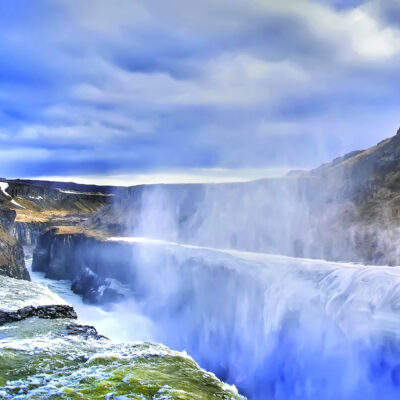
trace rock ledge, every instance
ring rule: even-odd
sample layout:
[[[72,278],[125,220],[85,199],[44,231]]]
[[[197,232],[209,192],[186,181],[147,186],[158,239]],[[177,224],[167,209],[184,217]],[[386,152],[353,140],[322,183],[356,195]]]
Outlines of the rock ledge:
[[[32,306],[27,306],[15,311],[10,311],[0,310],[0,325],[7,323],[19,321],[32,317],[37,317],[45,319],[57,319],[61,318],[76,319],[77,315],[75,311],[72,306],[66,305],[45,305],[36,307]]]

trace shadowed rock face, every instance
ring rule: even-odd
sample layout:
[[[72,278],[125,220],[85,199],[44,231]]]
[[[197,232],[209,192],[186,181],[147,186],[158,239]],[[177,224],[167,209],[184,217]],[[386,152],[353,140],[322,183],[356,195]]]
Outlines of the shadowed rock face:
[[[71,280],[73,292],[80,295],[87,301],[94,303],[101,303],[114,302],[120,300],[126,290],[124,283],[133,281],[132,271],[129,267],[133,261],[133,251],[131,245],[103,241],[88,237],[82,234],[58,234],[57,230],[53,229],[40,236],[33,255],[32,271],[45,272],[47,278],[58,280]]]
[[[0,208],[0,274],[14,278],[21,279],[30,280],[29,272],[27,270],[25,266],[23,250],[21,245],[12,235],[12,231],[14,228],[14,221],[17,213],[13,210],[9,210],[5,208]]]
[[[77,317],[76,313],[72,307],[68,305],[48,305],[44,306],[40,306],[36,307],[31,306],[27,306],[23,308],[16,311],[5,311],[0,309],[0,325],[4,324],[23,320],[32,317],[38,317],[44,319],[56,319],[61,318],[76,319]]]
[[[81,336],[86,339],[92,338],[98,340],[103,339],[107,339],[108,341],[108,338],[98,333],[95,327],[71,322],[72,323],[66,323],[65,326],[65,333],[68,335],[77,336]]]
[[[12,230],[12,235],[24,246],[36,246],[37,238],[48,229],[53,226],[47,222],[16,222]]]

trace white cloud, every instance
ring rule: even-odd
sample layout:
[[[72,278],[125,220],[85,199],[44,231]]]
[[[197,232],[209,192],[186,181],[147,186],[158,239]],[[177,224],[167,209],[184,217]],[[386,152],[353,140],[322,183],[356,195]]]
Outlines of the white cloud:
[[[380,26],[378,20],[374,18],[361,8],[349,11],[346,17],[347,22],[346,27],[348,35],[349,35],[355,52],[367,58],[386,60],[391,57],[399,54],[400,48],[400,36],[398,30],[388,27],[384,27]]]

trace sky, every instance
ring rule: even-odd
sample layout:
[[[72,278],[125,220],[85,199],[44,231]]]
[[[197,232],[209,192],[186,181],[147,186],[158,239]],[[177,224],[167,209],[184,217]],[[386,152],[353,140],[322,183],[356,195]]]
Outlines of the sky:
[[[82,177],[171,175],[221,175],[221,170],[230,179],[243,177],[245,170],[259,178],[260,172],[314,167],[349,151],[366,148],[395,133],[400,123],[400,0],[328,0],[324,1],[296,0],[112,0],[0,0],[0,177]]]

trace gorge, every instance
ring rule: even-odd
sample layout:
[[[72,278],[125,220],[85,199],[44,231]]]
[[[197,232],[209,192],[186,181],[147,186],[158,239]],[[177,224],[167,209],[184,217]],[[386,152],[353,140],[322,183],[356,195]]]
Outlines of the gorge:
[[[44,283],[59,279],[96,310],[90,318],[90,311],[83,322],[97,326],[95,314],[118,321],[116,329],[111,326],[100,332],[116,342],[130,340],[161,343],[176,351],[186,351],[201,367],[216,374],[219,379],[237,387],[240,393],[251,399],[397,399],[400,392],[400,267],[398,245],[400,222],[400,133],[368,150],[354,152],[312,171],[298,171],[279,178],[240,183],[218,184],[147,185],[130,187],[100,187],[52,182],[5,180],[2,185],[2,235],[0,239],[2,274],[10,277],[27,279],[29,275],[23,264],[22,244],[26,253],[32,251],[32,277],[41,272]],[[138,350],[167,354],[170,350],[151,346]],[[46,323],[56,324],[55,333],[63,329],[58,319]],[[229,386],[226,399],[239,396]],[[158,398],[182,398],[174,393],[163,396],[161,391]],[[18,323],[29,329],[27,319]],[[210,385],[222,385],[215,377]],[[106,344],[115,346],[136,346],[125,344]]]

